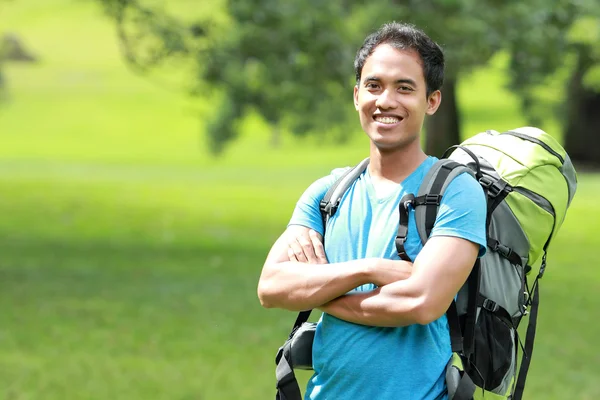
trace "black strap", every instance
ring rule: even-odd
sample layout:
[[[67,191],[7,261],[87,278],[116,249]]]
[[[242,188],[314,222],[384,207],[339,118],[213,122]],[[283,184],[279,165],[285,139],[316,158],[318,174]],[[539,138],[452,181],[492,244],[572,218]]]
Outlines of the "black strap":
[[[456,302],[453,300],[448,309],[446,313],[447,318],[449,327],[451,343],[452,353],[459,353],[463,352],[463,339],[462,330],[460,324]]]
[[[426,237],[429,237],[435,223],[439,206],[442,198],[441,192],[448,177],[454,168],[462,165],[453,161],[449,161],[442,165],[436,174],[429,193],[415,198],[412,194],[405,195],[401,200],[399,206],[400,222],[397,236],[395,241],[398,254],[401,259],[407,261],[411,261],[405,250],[404,245],[408,231],[408,226],[409,206],[413,207],[426,206],[425,217],[425,225]]]
[[[291,341],[287,341],[279,350],[277,357],[276,377],[277,381],[276,388],[277,390],[275,400],[302,400],[301,392],[291,364]]]
[[[464,146],[460,145],[455,145],[450,147],[444,152],[444,153],[441,158],[446,158],[456,149],[460,149],[464,151],[466,153],[474,160],[475,166],[475,177],[479,182],[479,180],[482,176],[481,167],[479,160],[479,158],[468,148]]]
[[[306,310],[299,313],[292,328],[287,341],[279,350],[275,358],[276,366],[277,389],[276,400],[302,400],[300,389],[291,364],[291,355],[290,357],[291,345],[290,340],[303,323],[307,322],[312,310]],[[342,196],[348,188],[366,168],[370,159],[365,159],[355,167],[347,169],[328,190],[319,204],[323,223],[323,229],[325,232],[327,223],[330,217],[334,215],[338,208]],[[339,187],[341,194],[337,199],[331,199],[338,188]],[[343,182],[346,187],[340,187]]]
[[[489,224],[491,221],[491,214],[513,189],[514,188],[501,178],[495,178],[488,175],[482,175],[478,180],[478,181],[484,190],[487,201],[487,225],[486,227],[489,231]]]
[[[488,237],[487,240],[487,246],[492,250],[496,252],[505,258],[513,264],[522,266],[523,262],[519,254],[514,251],[509,247],[504,245],[495,239]]]
[[[522,359],[514,395],[513,400],[521,400],[523,395],[528,370],[531,362],[534,342],[537,322],[539,303],[539,276],[534,283],[534,290],[529,319],[529,322],[526,334],[525,347],[523,353]]]
[[[293,327],[289,336],[289,338],[291,338],[295,332],[303,323],[307,322],[312,310],[305,310],[307,311],[303,311],[299,312]]]
[[[467,280],[468,290],[467,311],[465,317],[463,343],[464,353],[467,358],[471,355],[474,349],[475,326],[477,313],[477,304],[480,288],[481,266],[481,260],[478,258],[475,263],[471,272]]]
[[[425,197],[425,202],[421,204],[426,205],[425,224],[426,237],[429,237],[435,223],[439,205],[441,201],[441,192],[448,177],[453,169],[461,165],[456,162],[448,162],[442,166],[436,175],[428,194]],[[422,205],[420,204],[415,204],[415,207]]]
[[[499,319],[512,328],[515,328],[512,318],[509,312],[494,301],[479,294],[477,302],[477,306],[482,308],[492,313]]]
[[[291,357],[291,339],[298,328],[307,321],[310,316],[312,310],[307,310],[299,313],[287,340],[283,346],[279,348],[275,359],[276,367],[277,392],[276,395],[276,400],[302,400],[300,389],[294,372]]]
[[[400,199],[399,210],[399,223],[398,232],[395,241],[397,251],[398,255],[402,260],[411,262],[412,261],[406,252],[404,246],[407,236],[408,231],[409,213],[409,209],[414,202],[415,198],[413,194],[407,194]]]
[[[463,373],[458,386],[454,395],[450,400],[472,400],[476,389],[476,385],[473,382],[469,376],[466,372]]]

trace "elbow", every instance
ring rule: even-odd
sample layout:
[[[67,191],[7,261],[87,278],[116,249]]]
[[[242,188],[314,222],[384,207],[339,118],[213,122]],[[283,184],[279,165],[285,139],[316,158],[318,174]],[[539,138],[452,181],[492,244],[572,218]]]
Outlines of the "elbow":
[[[415,323],[422,325],[426,325],[431,323],[435,321],[444,315],[446,309],[442,307],[438,304],[430,299],[426,297],[420,297],[416,302],[413,313],[414,317]]]
[[[262,307],[267,308],[274,308],[272,290],[268,282],[261,280],[258,285],[257,292],[258,298]]]

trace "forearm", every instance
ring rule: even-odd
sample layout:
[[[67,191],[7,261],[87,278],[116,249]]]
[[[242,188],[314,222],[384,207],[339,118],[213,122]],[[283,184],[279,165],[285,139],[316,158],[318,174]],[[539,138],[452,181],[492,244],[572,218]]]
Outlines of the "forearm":
[[[265,265],[259,284],[258,293],[262,305],[269,308],[274,307],[297,311],[315,308],[334,299],[367,282],[369,278],[369,272],[371,260],[364,259],[331,264],[310,264],[295,262],[282,262]]]
[[[365,283],[373,283],[379,287],[411,276],[412,270],[412,263],[400,260],[378,259],[373,258],[369,259],[354,260],[341,263],[303,263],[295,261],[291,262],[288,253],[288,240],[285,232],[274,244],[263,267],[258,287],[258,296],[263,306],[269,308],[273,307],[291,310],[305,310],[318,307],[340,296]],[[305,228],[288,228],[287,234],[301,234]],[[323,251],[323,259],[327,262]]]
[[[373,326],[404,326],[412,324],[427,324],[439,318],[444,314],[459,290],[466,280],[476,258],[478,249],[477,245],[460,238],[444,237],[440,238],[434,237],[429,240],[415,262],[411,276],[407,279],[397,281],[381,287],[371,292],[344,296],[320,307],[323,311],[343,320],[359,324]]]
[[[344,295],[325,304],[319,308],[323,311],[340,319],[357,324],[382,327],[393,327],[406,326],[424,322],[423,311],[423,301],[418,292],[413,289],[408,281],[393,283],[394,289],[392,290],[387,286],[380,287],[370,292]]]

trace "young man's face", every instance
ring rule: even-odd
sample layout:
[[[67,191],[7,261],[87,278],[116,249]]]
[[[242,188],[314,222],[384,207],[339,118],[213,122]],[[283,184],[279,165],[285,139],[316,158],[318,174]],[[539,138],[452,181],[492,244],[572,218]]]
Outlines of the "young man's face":
[[[441,94],[438,90],[426,96],[426,85],[420,56],[415,51],[407,50],[398,50],[387,44],[382,44],[377,47],[367,59],[362,70],[360,83],[354,88],[354,99],[355,107],[359,114],[362,127],[376,147],[383,149],[398,149],[413,145],[421,146],[418,141],[425,115],[435,113],[441,101]]]

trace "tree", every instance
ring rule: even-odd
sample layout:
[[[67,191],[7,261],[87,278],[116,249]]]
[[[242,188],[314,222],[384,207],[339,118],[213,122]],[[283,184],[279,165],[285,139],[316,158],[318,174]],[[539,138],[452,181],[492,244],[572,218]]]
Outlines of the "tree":
[[[5,87],[5,79],[2,70],[3,65],[8,62],[14,62],[29,63],[37,61],[37,57],[32,54],[23,44],[19,36],[14,33],[5,33],[0,39],[0,101],[4,97]]]
[[[571,45],[575,55],[575,67],[568,82],[568,101],[564,107],[566,116],[565,133],[565,147],[573,161],[579,163],[596,167],[600,167],[600,136],[597,131],[600,126],[600,68],[600,47],[596,44],[600,43],[600,12],[597,18],[589,17],[581,20],[582,31]]]
[[[524,13],[524,17],[519,20],[527,25],[515,26],[519,30],[525,30],[532,26],[537,28],[529,31],[526,39],[522,36],[513,36],[507,41],[511,56],[511,85],[521,97],[524,110],[532,125],[543,126],[548,115],[558,115],[563,127],[565,147],[574,162],[600,165],[600,151],[597,146],[600,142],[597,132],[600,98],[600,77],[595,79],[597,83],[594,88],[592,77],[594,70],[599,76],[600,66],[600,3],[594,0],[555,0],[553,6],[547,9],[543,8],[545,1],[540,0],[536,7]],[[548,102],[540,96],[539,88],[548,85],[564,93],[558,102]],[[566,65],[570,70],[570,77],[563,83],[555,77],[555,72]]]
[[[484,64],[500,49],[508,48],[512,56],[513,79],[518,85],[525,107],[536,102],[530,90],[559,65],[559,57],[545,54],[547,49],[561,49],[566,43],[565,35],[576,14],[575,0],[531,0],[527,2],[505,2],[498,0],[384,0],[377,3],[354,0],[333,0],[325,2],[318,0],[230,0],[225,4],[229,20],[225,25],[206,20],[185,24],[161,12],[143,6],[135,0],[100,0],[116,21],[127,60],[141,70],[152,68],[171,57],[191,58],[195,66],[195,93],[213,97],[218,105],[208,125],[208,136],[212,151],[219,153],[236,135],[236,124],[250,108],[257,109],[278,133],[283,127],[298,135],[330,132],[340,139],[355,129],[356,121],[350,100],[353,57],[365,34],[391,19],[410,21],[423,28],[446,49],[447,71],[441,108],[427,123],[426,152],[439,156],[446,147],[459,141],[460,123],[459,105],[456,98],[456,82],[474,67]]]

